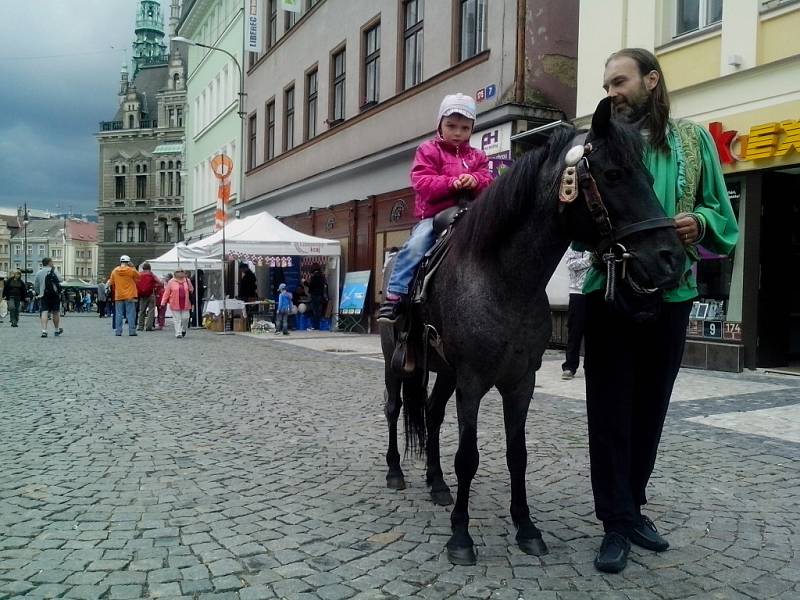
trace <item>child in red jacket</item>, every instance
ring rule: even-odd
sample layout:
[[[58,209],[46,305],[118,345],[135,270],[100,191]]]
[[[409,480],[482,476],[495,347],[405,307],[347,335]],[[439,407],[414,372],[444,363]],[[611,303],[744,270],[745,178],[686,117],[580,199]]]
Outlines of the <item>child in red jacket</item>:
[[[447,208],[457,205],[459,199],[466,195],[474,199],[491,181],[487,157],[483,152],[470,146],[469,142],[476,116],[476,105],[474,99],[464,94],[460,93],[444,97],[439,109],[436,126],[436,137],[421,144],[417,149],[411,172],[411,180],[415,195],[415,215],[422,220],[412,230],[411,236],[397,254],[387,290],[387,295],[379,310],[378,322],[394,323],[402,312],[415,271],[425,254],[434,245],[433,217]]]

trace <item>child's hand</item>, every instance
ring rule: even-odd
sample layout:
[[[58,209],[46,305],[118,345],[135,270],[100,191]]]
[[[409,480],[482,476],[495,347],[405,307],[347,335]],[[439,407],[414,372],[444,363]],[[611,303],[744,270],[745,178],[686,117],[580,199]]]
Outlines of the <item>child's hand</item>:
[[[451,184],[451,186],[454,190],[458,190],[462,188],[462,183],[461,176],[460,176],[454,180]]]
[[[459,188],[468,189],[475,189],[478,185],[477,180],[473,175],[466,173],[459,176],[458,180],[460,184]]]

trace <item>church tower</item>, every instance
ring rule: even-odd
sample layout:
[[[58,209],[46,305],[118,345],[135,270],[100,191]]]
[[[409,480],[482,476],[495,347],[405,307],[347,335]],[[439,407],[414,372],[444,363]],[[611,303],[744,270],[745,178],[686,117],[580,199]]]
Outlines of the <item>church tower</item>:
[[[140,5],[137,13],[135,31],[135,40],[133,44],[133,56],[134,78],[142,66],[150,64],[161,64],[166,63],[166,46],[163,41],[164,35],[164,25],[160,2],[156,0],[140,0]]]
[[[182,4],[181,0],[171,0],[170,8],[169,29],[169,38],[171,39],[177,35],[177,29],[180,22],[181,10]]]

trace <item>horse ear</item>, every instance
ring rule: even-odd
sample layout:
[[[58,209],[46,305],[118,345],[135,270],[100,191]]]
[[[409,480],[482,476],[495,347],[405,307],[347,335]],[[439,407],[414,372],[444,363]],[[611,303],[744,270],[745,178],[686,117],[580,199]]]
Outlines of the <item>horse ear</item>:
[[[603,138],[607,136],[609,122],[611,118],[611,99],[608,97],[604,97],[598,104],[592,118],[591,129],[595,137],[599,137]]]

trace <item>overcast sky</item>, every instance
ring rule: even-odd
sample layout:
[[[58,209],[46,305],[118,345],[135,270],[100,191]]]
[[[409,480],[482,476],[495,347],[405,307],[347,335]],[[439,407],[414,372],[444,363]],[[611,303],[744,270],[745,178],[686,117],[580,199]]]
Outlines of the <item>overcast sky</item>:
[[[137,0],[1,0],[3,11],[0,28],[0,207],[16,207],[26,201],[30,208],[88,213],[96,210],[98,196],[98,146],[95,136],[99,121],[112,120],[117,110],[119,73],[123,63],[130,64]],[[168,14],[169,1],[162,0],[162,14]]]

